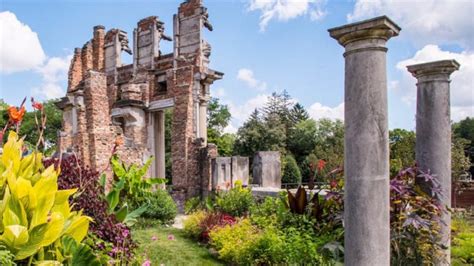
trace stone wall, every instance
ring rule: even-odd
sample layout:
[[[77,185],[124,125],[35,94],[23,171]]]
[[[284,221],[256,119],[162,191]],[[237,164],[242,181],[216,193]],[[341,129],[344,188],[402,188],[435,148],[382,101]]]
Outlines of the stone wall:
[[[281,159],[280,152],[276,151],[260,151],[255,154],[253,161],[253,183],[258,185],[262,187],[268,187],[281,188]]]

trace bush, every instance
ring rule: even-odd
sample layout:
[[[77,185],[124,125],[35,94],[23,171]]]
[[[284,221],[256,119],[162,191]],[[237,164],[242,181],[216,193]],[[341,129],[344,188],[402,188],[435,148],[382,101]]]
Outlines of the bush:
[[[199,239],[203,232],[203,228],[201,226],[202,221],[206,218],[207,214],[205,211],[196,211],[188,216],[188,217],[184,222],[184,233],[189,237],[195,239]]]
[[[82,211],[73,211],[68,201],[69,197],[76,193],[77,189],[58,189],[57,177],[59,173],[53,165],[45,169],[42,163],[42,153],[34,152],[26,156],[22,156],[23,140],[18,138],[16,133],[10,132],[7,143],[3,146],[3,153],[0,157],[0,209],[2,220],[2,226],[0,231],[2,244],[14,256],[14,260],[36,264],[46,260],[69,264],[83,256],[85,264],[96,265],[95,257],[93,256],[89,247],[81,243],[87,234],[90,218],[82,215]],[[7,260],[9,255],[2,251],[2,260]]]
[[[452,228],[453,235],[451,253],[452,265],[465,265],[474,264],[474,228],[470,222],[464,217],[457,215],[453,215]]]
[[[216,207],[221,211],[235,217],[240,217],[248,213],[251,207],[254,203],[254,199],[251,190],[248,188],[243,188],[241,182],[236,181],[234,187],[227,191],[221,191],[217,196],[216,203]]]
[[[248,265],[253,263],[253,258],[251,251],[256,244],[261,235],[260,231],[250,223],[249,219],[244,219],[232,226],[228,225],[223,227],[218,227],[210,231],[210,236],[211,244],[217,251],[219,255],[219,258],[225,261],[235,263],[239,265]]]
[[[177,208],[176,204],[173,199],[166,190],[157,190],[147,197],[144,203],[147,204],[147,208],[145,212],[141,215],[146,218],[152,218],[160,220],[161,223],[166,224],[172,224],[177,213]]]
[[[283,162],[283,166],[284,166],[282,178],[282,183],[301,183],[302,179],[302,175],[301,172],[293,155],[289,154],[284,157]]]
[[[61,172],[58,178],[58,184],[59,188],[64,189],[78,188],[79,190],[76,196],[70,200],[74,210],[78,210],[82,209],[84,213],[94,220],[90,225],[90,233],[102,240],[113,245],[114,252],[109,254],[115,257],[125,252],[127,258],[132,258],[133,250],[135,246],[130,233],[130,228],[119,222],[114,215],[108,213],[108,207],[103,190],[99,183],[99,174],[82,165],[76,157],[71,155],[62,159],[60,165],[58,159],[48,159],[44,161],[45,166],[51,165],[60,166]],[[95,242],[94,251],[104,251],[106,256],[108,251],[105,246]]]

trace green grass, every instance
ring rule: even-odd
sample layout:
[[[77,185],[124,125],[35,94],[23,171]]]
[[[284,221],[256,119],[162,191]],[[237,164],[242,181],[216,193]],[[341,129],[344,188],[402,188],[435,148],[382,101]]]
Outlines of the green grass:
[[[152,265],[158,265],[163,264],[167,266],[182,265],[224,265],[217,260],[209,253],[208,249],[185,237],[181,229],[163,227],[158,225],[152,226],[149,224],[145,224],[133,230],[132,235],[134,239],[138,244],[137,255],[142,257],[146,257],[150,259]],[[168,235],[173,235],[176,240],[168,240]],[[154,236],[158,239],[153,242],[152,238]]]

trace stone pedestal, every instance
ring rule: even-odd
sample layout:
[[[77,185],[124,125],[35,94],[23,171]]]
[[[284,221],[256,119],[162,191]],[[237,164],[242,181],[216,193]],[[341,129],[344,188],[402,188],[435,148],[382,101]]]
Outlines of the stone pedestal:
[[[345,265],[386,265],[390,265],[389,191],[389,157],[388,134],[387,100],[386,61],[386,42],[392,37],[398,35],[400,28],[387,17],[383,16],[372,19],[335,28],[329,30],[330,36],[337,40],[345,49],[345,143],[344,148],[345,162],[345,200],[344,213],[345,235]]]
[[[450,76],[454,71],[458,70],[460,65],[454,60],[439,61],[407,66],[408,71],[417,79],[417,102],[416,125],[416,161],[421,170],[432,174],[442,187],[442,193],[440,199],[446,207],[451,207],[451,134],[450,111]],[[441,230],[442,238],[442,245],[449,247],[450,243],[450,230],[451,218],[449,212],[444,212],[442,218],[443,221]],[[425,192],[431,193],[431,182],[426,182],[422,177],[415,182],[420,184]],[[449,265],[450,253],[448,248],[444,258],[438,263],[441,265]]]
[[[230,188],[231,184],[231,158],[229,157],[218,157],[212,160],[212,188],[215,189],[226,189]]]
[[[266,187],[281,188],[281,159],[280,152],[276,151],[268,151],[262,152],[262,151],[256,153],[254,157],[253,164],[253,183],[261,186],[262,187]]]
[[[248,186],[249,182],[249,157],[233,156],[232,159],[232,184],[234,185],[237,180],[241,181],[243,186]]]

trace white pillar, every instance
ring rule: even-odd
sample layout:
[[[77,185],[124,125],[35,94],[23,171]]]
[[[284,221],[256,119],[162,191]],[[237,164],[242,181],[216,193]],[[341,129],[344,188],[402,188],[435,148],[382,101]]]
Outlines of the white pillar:
[[[387,48],[384,46],[390,37],[398,35],[400,28],[387,17],[383,16],[372,19],[335,28],[329,30],[330,36],[337,40],[345,49],[345,139],[344,150],[345,188],[344,213],[345,235],[345,265],[376,266],[390,265],[389,173],[388,119],[387,104],[386,57]]]
[[[202,100],[201,102],[200,100],[199,111],[199,137],[203,139],[203,145],[206,146],[207,144],[207,111],[208,103],[206,100]]]
[[[156,177],[165,178],[166,173],[165,172],[166,168],[165,161],[165,114],[163,110],[161,110],[156,112],[155,119],[155,151]]]

